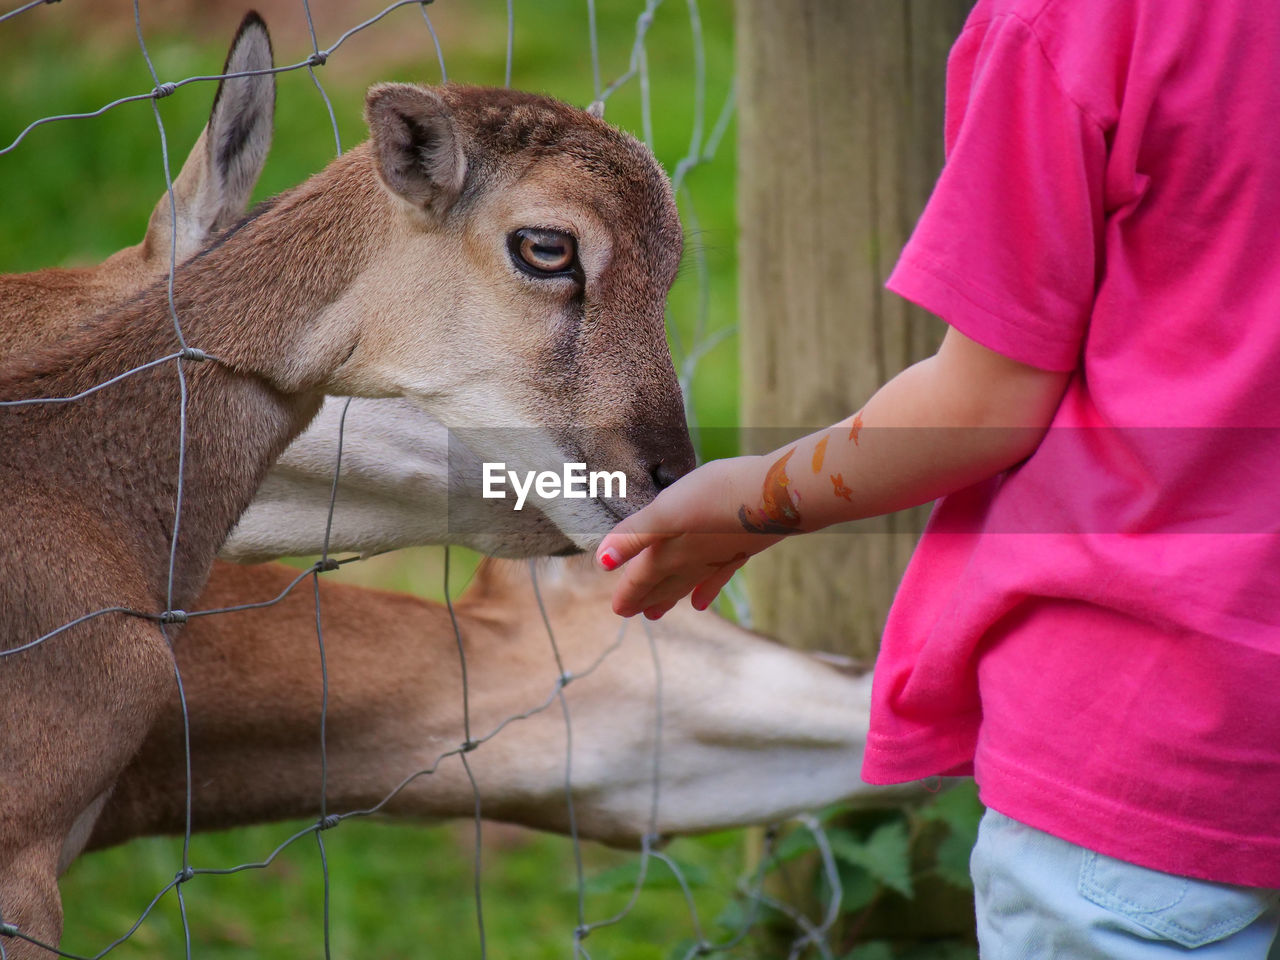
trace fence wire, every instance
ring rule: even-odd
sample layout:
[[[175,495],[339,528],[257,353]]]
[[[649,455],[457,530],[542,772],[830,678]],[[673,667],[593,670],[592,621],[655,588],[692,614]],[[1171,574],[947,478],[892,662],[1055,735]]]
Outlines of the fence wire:
[[[0,960],[7,960],[5,941],[21,940],[68,960],[98,960],[131,939],[171,890],[177,897],[186,958],[192,956],[192,937],[183,888],[197,877],[225,876],[268,868],[285,850],[309,835],[316,839],[323,877],[323,945],[326,959],[331,955],[329,866],[322,835],[347,820],[376,815],[414,782],[435,773],[441,764],[456,756],[470,783],[474,802],[473,892],[480,960],[487,958],[481,851],[483,798],[467,756],[501,734],[508,726],[559,706],[565,724],[564,793],[574,867],[577,923],[565,938],[574,958],[591,959],[586,941],[598,931],[622,923],[636,907],[655,863],[670,871],[683,896],[695,938],[685,958],[728,953],[747,940],[766,908],[791,919],[799,931],[787,956],[796,960],[814,951],[824,959],[834,956],[827,937],[838,915],[842,896],[839,874],[820,822],[809,815],[798,819],[800,827],[812,833],[830,894],[822,917],[816,922],[765,892],[765,879],[773,862],[779,826],[767,828],[763,855],[736,892],[746,905],[740,925],[719,942],[709,937],[684,869],[659,847],[664,702],[659,638],[664,626],[641,620],[654,676],[654,718],[649,829],[641,840],[636,880],[624,906],[614,915],[588,920],[587,881],[573,804],[573,721],[565,688],[597,670],[625,641],[632,623],[620,619],[616,639],[583,670],[568,672],[542,597],[536,563],[529,562],[529,575],[557,671],[545,700],[510,715],[479,737],[473,732],[464,640],[450,592],[450,548],[444,547],[444,592],[462,675],[463,742],[440,753],[427,767],[408,773],[382,800],[368,808],[330,814],[327,801],[329,692],[319,577],[360,557],[330,558],[328,545],[340,475],[346,407],[340,424],[321,559],[297,575],[278,595],[255,602],[190,611],[173,608],[176,559],[182,518],[187,438],[187,364],[222,361],[187,343],[174,298],[178,230],[170,230],[166,302],[180,349],[123,372],[73,396],[2,401],[0,407],[74,402],[144,371],[172,362],[179,389],[179,453],[165,610],[147,612],[117,605],[92,611],[20,645],[0,651],[0,662],[50,641],[79,624],[103,616],[124,616],[156,621],[171,647],[170,629],[192,619],[277,605],[305,580],[311,579],[321,683],[319,818],[288,837],[260,860],[221,868],[193,867],[190,854],[194,792],[191,771],[190,721],[183,681],[175,656],[174,677],[181,707],[185,776],[184,826],[179,867],[128,928],[96,953],[81,956],[42,942],[0,917]],[[263,69],[191,76],[162,82],[146,44],[140,0],[132,0],[137,44],[153,83],[152,89],[113,100],[93,111],[50,115],[29,122],[0,153],[13,152],[35,129],[51,123],[96,117],[130,102],[150,101],[156,124],[171,224],[178,224],[167,133],[157,102],[183,86],[242,77],[307,70],[328,115],[337,156],[343,144],[333,106],[317,72],[348,39],[382,21],[401,7],[416,6],[423,18],[442,82],[448,79],[442,45],[427,8],[434,0],[397,0],[339,35],[331,45],[321,48],[308,0],[301,1],[312,53],[295,63]],[[671,171],[672,185],[693,232],[701,229],[687,179],[691,170],[714,159],[736,108],[732,82],[709,133],[706,129],[706,59],[698,0],[686,0],[694,66],[693,117],[688,148]],[[585,0],[594,103],[598,107],[633,80],[639,89],[643,141],[654,147],[647,38],[663,0],[645,0],[636,20],[627,69],[603,85],[595,0]],[[677,325],[669,324],[691,429],[696,427],[690,389],[702,358],[737,330],[731,324],[709,329],[709,273],[704,250],[696,243],[691,250],[698,287],[698,312],[691,342],[686,345]],[[506,0],[504,84],[511,85],[517,36],[514,0]],[[0,15],[1,24],[59,0],[33,0]],[[750,623],[749,608],[732,583],[728,594],[739,620]]]

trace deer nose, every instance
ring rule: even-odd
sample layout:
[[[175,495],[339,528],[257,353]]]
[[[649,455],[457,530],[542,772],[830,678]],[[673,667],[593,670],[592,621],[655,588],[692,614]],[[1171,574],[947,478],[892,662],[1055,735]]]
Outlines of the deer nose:
[[[691,471],[694,465],[692,462],[685,463],[683,458],[664,458],[649,470],[649,474],[657,491],[662,491],[673,484],[684,475]]]
[[[670,486],[679,478],[679,475],[665,460],[660,462],[654,467],[649,472],[654,484],[655,488],[660,491]]]
[[[652,484],[649,497],[669,487],[696,467],[696,457],[686,423],[679,392],[674,390],[669,403],[655,413],[651,413],[636,424],[630,437],[637,455],[635,464],[641,477],[647,477]]]

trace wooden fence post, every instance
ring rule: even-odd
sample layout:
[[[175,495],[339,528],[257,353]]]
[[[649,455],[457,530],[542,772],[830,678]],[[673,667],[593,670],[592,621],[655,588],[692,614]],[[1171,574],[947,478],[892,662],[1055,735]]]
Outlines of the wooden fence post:
[[[884,290],[882,286],[941,169],[945,60],[972,0],[737,0],[737,55],[739,83],[739,302],[744,440],[750,452],[761,452],[809,429],[827,425],[853,412],[888,376],[935,350],[943,325]],[[868,657],[876,650],[885,615],[923,520],[923,511],[911,511],[875,523],[878,532],[819,534],[793,539],[753,559],[746,572],[757,627],[798,646]]]

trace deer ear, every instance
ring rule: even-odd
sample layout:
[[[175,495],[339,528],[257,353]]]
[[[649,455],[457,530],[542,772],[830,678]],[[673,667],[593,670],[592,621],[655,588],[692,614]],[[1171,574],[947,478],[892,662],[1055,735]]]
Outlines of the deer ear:
[[[264,165],[271,144],[275,101],[275,79],[269,72],[222,79],[218,86],[208,123],[173,183],[173,205],[177,215],[177,261],[186,260],[222,230],[240,219]],[[223,74],[268,71],[273,67],[272,46],[265,23],[255,11],[245,15],[232,43],[223,68]],[[146,256],[170,257],[171,204],[167,193],[161,197],[152,214],[143,246]]]
[[[217,227],[229,226],[241,217],[264,166],[271,145],[276,93],[275,77],[268,72],[255,75],[226,77],[219,83],[208,125],[208,156],[216,185]],[[236,74],[270,70],[273,66],[273,51],[266,25],[256,11],[249,11],[242,20],[223,67],[223,74]]]
[[[426,88],[405,84],[381,84],[371,88],[366,99],[365,118],[369,126],[378,173],[387,187],[415,207],[438,216],[443,214],[461,193],[467,168],[456,124],[448,107],[439,95]]]

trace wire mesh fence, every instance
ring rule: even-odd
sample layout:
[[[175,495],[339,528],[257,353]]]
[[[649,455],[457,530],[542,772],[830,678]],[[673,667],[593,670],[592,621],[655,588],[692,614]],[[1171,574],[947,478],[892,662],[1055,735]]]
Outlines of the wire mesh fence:
[[[131,939],[170,893],[177,902],[186,957],[199,952],[188,913],[187,892],[191,884],[269,867],[291,846],[309,840],[317,847],[323,884],[322,940],[325,957],[331,956],[329,873],[325,834],[349,820],[379,814],[416,780],[432,776],[445,762],[461,765],[473,794],[475,855],[472,882],[478,957],[490,955],[485,913],[502,907],[486,902],[481,846],[486,803],[469,759],[512,725],[545,711],[559,710],[564,722],[564,799],[575,881],[576,925],[562,932],[566,955],[590,958],[602,931],[620,924],[630,915],[655,871],[667,871],[684,898],[692,937],[683,956],[735,955],[766,912],[789,915],[797,931],[787,956],[834,956],[828,937],[841,903],[841,878],[819,820],[803,817],[797,828],[811,833],[828,895],[820,916],[809,917],[768,891],[765,884],[779,832],[771,827],[754,866],[740,881],[738,920],[719,937],[702,916],[682,864],[662,850],[656,827],[661,795],[663,700],[663,666],[655,636],[663,626],[619,621],[617,637],[592,666],[570,673],[539,589],[539,566],[530,563],[529,573],[556,670],[548,673],[545,699],[531,704],[512,704],[510,715],[490,730],[474,726],[468,695],[466,642],[450,595],[450,549],[444,552],[444,595],[452,623],[461,675],[463,740],[441,751],[429,765],[411,772],[379,802],[363,809],[331,810],[328,805],[326,734],[329,701],[320,577],[359,558],[333,558],[327,549],[279,595],[228,607],[185,610],[174,607],[186,477],[188,373],[193,365],[223,362],[186,338],[175,296],[178,233],[172,230],[168,255],[167,304],[178,348],[71,395],[3,400],[4,408],[73,403],[157,367],[170,367],[178,389],[178,459],[169,550],[167,604],[157,611],[122,604],[93,609],[49,631],[0,650],[0,666],[62,636],[80,624],[103,617],[139,619],[156,623],[170,644],[172,628],[199,618],[273,606],[311,579],[314,597],[316,646],[322,677],[320,726],[315,735],[321,773],[317,789],[318,819],[281,842],[259,860],[222,867],[202,866],[191,858],[192,812],[197,785],[191,775],[190,722],[181,670],[174,669],[186,746],[185,817],[182,851],[172,876],[118,936],[93,953],[72,953],[30,934],[0,915],[0,960],[19,942],[57,956],[101,958]],[[574,810],[574,722],[566,688],[591,673],[633,633],[643,632],[653,666],[654,725],[652,756],[635,759],[652,769],[651,828],[642,839],[631,893],[621,909],[603,916],[593,910]],[[158,102],[187,86],[252,75],[307,72],[327,115],[337,155],[343,150],[337,113],[321,78],[324,66],[358,33],[376,30],[408,30],[407,16],[420,20],[422,58],[436,63],[441,80],[452,79],[446,69],[448,38],[438,35],[429,2],[398,0],[346,29],[322,47],[309,2],[299,0],[311,47],[307,56],[271,69],[162,78],[147,45],[143,5],[133,0],[136,43],[152,83],[151,89],[113,99],[95,110],[49,115],[28,121],[0,152],[40,149],[32,136],[43,126],[91,119],[133,102],[149,102],[154,117],[171,221],[178,221],[167,129]],[[693,59],[692,120],[687,147],[670,172],[690,233],[701,231],[690,174],[715,159],[731,123],[734,106],[733,84],[719,104],[709,104],[702,18],[698,0],[688,0],[684,7]],[[630,55],[621,67],[602,60],[596,2],[587,0],[583,14],[595,109],[603,109],[620,89],[638,87],[642,139],[652,147],[654,134],[648,38],[663,0],[647,0],[636,14]],[[712,322],[706,250],[695,242],[689,255],[697,286],[695,320],[690,329],[671,325],[677,368],[686,398],[692,397],[704,358],[734,334],[732,324]],[[505,36],[494,37],[494,44],[505,44],[504,82],[518,81],[519,11],[512,0],[505,4]],[[39,9],[58,0],[37,0],[0,15],[0,31],[18,17],[42,15]],[[343,463],[340,431],[328,520],[331,524]],[[740,592],[729,595],[740,619],[749,621],[749,611]],[[77,4],[68,1],[58,12],[73,17]],[[690,405],[687,416],[696,433],[697,410]]]

